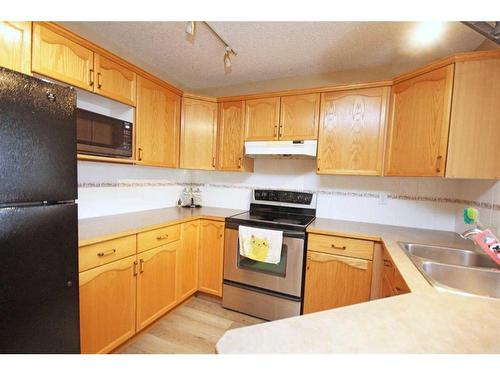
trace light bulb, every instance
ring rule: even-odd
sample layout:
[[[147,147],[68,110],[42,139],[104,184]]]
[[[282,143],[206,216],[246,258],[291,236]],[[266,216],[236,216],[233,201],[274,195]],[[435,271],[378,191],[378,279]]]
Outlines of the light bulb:
[[[231,62],[229,54],[229,52],[226,52],[224,56],[224,65],[226,68],[230,68],[231,66]]]
[[[194,35],[195,31],[195,22],[193,21],[187,21],[185,31],[187,34]]]
[[[421,22],[416,28],[413,33],[413,40],[415,44],[423,46],[428,44],[432,42],[438,38],[442,34],[444,26],[442,22]]]

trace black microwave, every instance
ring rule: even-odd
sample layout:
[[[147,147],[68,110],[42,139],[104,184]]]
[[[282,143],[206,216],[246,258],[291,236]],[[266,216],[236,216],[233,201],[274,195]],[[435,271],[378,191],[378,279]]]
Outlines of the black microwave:
[[[96,113],[79,108],[77,108],[77,147],[78,153],[101,156],[128,158],[132,157],[132,149],[133,145],[132,140],[133,128],[133,124],[129,122]]]

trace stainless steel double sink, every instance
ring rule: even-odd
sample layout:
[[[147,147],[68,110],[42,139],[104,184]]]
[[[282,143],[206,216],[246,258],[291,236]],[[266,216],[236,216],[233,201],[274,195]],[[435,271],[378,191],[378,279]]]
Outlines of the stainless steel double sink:
[[[464,249],[404,242],[400,242],[399,245],[405,252],[430,284],[436,288],[463,294],[471,294],[496,298],[500,298],[500,268],[487,255]]]

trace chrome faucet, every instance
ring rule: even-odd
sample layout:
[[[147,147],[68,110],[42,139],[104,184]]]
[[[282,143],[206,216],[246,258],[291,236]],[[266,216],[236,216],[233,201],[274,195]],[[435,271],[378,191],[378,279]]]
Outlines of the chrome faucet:
[[[472,240],[472,236],[479,234],[483,232],[484,231],[478,228],[474,228],[466,231],[459,235],[462,237],[462,238]]]

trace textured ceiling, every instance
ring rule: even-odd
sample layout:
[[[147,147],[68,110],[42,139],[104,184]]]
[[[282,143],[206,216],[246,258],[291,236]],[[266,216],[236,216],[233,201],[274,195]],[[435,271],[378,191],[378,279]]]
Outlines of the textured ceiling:
[[[303,76],[392,65],[399,72],[456,52],[474,50],[485,38],[459,22],[445,22],[443,32],[437,41],[425,47],[415,45],[412,41],[412,34],[418,24],[414,22],[210,22],[211,26],[227,40],[238,54],[232,57],[232,67],[230,72],[225,71],[223,63],[224,48],[203,23],[198,22],[194,38],[185,33],[185,22],[62,22],[61,24],[148,71],[184,89],[209,93],[211,88],[231,87],[261,81],[274,80],[285,77]]]

